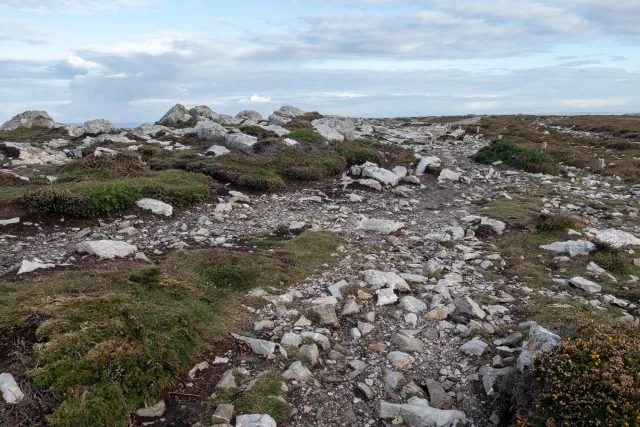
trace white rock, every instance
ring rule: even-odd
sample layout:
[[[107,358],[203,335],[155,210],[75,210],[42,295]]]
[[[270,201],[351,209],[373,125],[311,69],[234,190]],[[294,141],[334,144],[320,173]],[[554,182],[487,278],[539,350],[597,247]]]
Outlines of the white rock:
[[[544,250],[567,254],[572,257],[580,255],[587,255],[592,252],[596,250],[596,246],[591,242],[584,240],[569,240],[571,241],[559,242],[555,242],[551,244],[547,245],[541,245],[540,248]]]
[[[383,288],[385,289],[380,289],[375,292],[378,296],[377,305],[380,306],[387,305],[395,303],[398,299],[393,289],[389,288]]]
[[[358,228],[367,231],[373,231],[378,232],[382,234],[390,234],[404,227],[404,223],[389,220],[369,218],[365,219],[360,223]]]
[[[205,141],[220,141],[224,140],[227,130],[219,124],[212,121],[206,120],[200,120],[193,129],[198,139]]]
[[[26,111],[15,116],[0,127],[0,131],[11,131],[20,128],[39,128],[54,129],[60,126],[50,117],[46,111]]]
[[[416,175],[423,175],[427,169],[434,169],[436,170],[442,167],[442,161],[439,157],[433,156],[424,156],[421,160],[416,169]]]
[[[226,134],[225,139],[225,146],[230,149],[237,149],[245,151],[250,151],[257,142],[257,137],[252,136],[241,133],[236,133],[232,134]]]
[[[136,201],[136,205],[142,209],[149,210],[153,213],[158,215],[171,216],[173,212],[173,207],[168,204],[158,200],[147,198]]]
[[[640,239],[636,237],[630,233],[615,229],[607,229],[599,232],[595,236],[598,241],[602,243],[605,243],[613,247],[618,248],[626,246],[640,246]]]
[[[34,259],[33,261],[23,260],[21,264],[20,268],[17,275],[28,273],[34,271],[38,269],[46,269],[55,267],[55,264],[46,264],[42,262],[42,261],[38,259]]]
[[[210,147],[210,148],[206,150],[205,155],[212,156],[219,156],[227,154],[231,152],[230,150],[223,146],[214,145]]]
[[[164,413],[166,409],[165,402],[162,400],[154,405],[149,407],[141,408],[136,411],[136,415],[143,418],[152,418],[161,417]]]
[[[443,169],[440,174],[438,178],[438,181],[443,181],[447,180],[454,181],[459,181],[461,176],[461,175],[449,169]]]
[[[177,104],[169,110],[165,114],[156,124],[170,127],[175,127],[183,125],[193,120],[193,117],[182,104]]]
[[[464,412],[453,410],[443,410],[430,407],[427,400],[415,397],[413,397],[405,404],[397,404],[380,401],[377,407],[377,414],[379,418],[394,420],[398,415],[402,417],[404,424],[414,427],[444,427],[466,425],[466,416]]]
[[[581,277],[575,277],[570,279],[569,283],[574,286],[586,292],[591,293],[597,293],[601,291],[601,286],[593,282]]]
[[[112,259],[116,257],[123,258],[137,251],[137,247],[126,243],[126,242],[111,240],[100,240],[98,241],[86,241],[79,243],[76,247],[76,251],[82,253],[87,253],[98,256],[101,258]]]
[[[16,224],[20,222],[20,218],[18,217],[8,219],[0,220],[0,226],[4,226],[9,225]]]
[[[236,427],[277,427],[277,423],[270,415],[264,414],[251,414],[247,415],[240,415],[236,417]]]
[[[16,382],[13,376],[9,373],[2,373],[0,376],[0,390],[6,403],[11,404],[15,404],[20,402],[24,397],[23,393]]]
[[[355,139],[355,127],[353,121],[348,118],[344,118],[336,116],[325,116],[325,117],[318,119],[312,121],[312,125],[317,132],[328,140],[341,141]]]

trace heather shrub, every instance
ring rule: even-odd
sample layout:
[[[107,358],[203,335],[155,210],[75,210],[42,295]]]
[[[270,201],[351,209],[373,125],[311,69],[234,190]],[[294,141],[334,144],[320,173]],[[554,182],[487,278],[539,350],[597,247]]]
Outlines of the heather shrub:
[[[511,141],[507,140],[497,140],[492,142],[489,146],[483,148],[475,154],[474,160],[483,164],[491,164],[495,162],[500,161],[509,166],[531,172],[539,172],[543,171],[542,165],[548,162],[548,155],[535,149],[526,147],[522,147]]]
[[[568,338],[552,351],[539,355],[534,362],[534,376],[539,384],[541,392],[538,414],[530,420],[536,425],[625,426],[639,425],[640,420],[640,339],[638,329],[631,326],[607,326],[589,322],[581,330],[576,338]]]

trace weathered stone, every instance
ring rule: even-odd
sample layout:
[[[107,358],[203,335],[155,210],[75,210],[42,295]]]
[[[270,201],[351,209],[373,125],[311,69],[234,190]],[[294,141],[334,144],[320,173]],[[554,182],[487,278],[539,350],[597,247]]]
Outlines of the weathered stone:
[[[2,394],[4,401],[8,404],[16,404],[24,399],[24,395],[22,391],[19,387],[14,378],[10,373],[2,373],[0,376],[0,391]]]
[[[312,374],[310,370],[303,365],[301,361],[296,361],[290,365],[290,366],[286,371],[282,373],[282,377],[286,380],[293,380],[297,381],[306,382],[312,378]]]
[[[125,242],[113,240],[100,240],[98,241],[86,241],[79,243],[76,247],[76,251],[82,253],[88,253],[106,259],[123,258],[137,251],[137,247],[133,245],[128,244]]]
[[[103,119],[94,119],[96,120],[91,120],[84,123],[83,128],[86,134],[95,135],[117,133],[120,131],[111,121]]]
[[[212,416],[212,422],[214,425],[219,424],[223,424],[225,425],[230,423],[233,416],[234,409],[234,405],[230,404],[218,404],[216,409]]]
[[[344,118],[336,116],[325,116],[325,117],[318,119],[312,121],[312,125],[317,132],[329,141],[338,141],[351,140],[355,139],[355,127],[352,120],[348,118]]]
[[[212,121],[206,120],[202,120],[197,123],[194,128],[194,131],[198,139],[205,141],[224,141],[225,137],[227,133],[226,129],[219,124]]]
[[[188,113],[194,118],[198,120],[205,119],[209,119],[210,121],[217,122],[219,119],[219,114],[216,113],[207,106],[201,105],[202,106],[197,106],[189,110]]]
[[[379,418],[392,420],[399,416],[401,417],[406,425],[418,427],[446,427],[466,424],[466,416],[463,412],[455,410],[443,410],[430,407],[428,401],[417,397],[413,397],[405,404],[395,404],[384,401],[380,401],[377,407],[377,413]]]
[[[236,417],[236,427],[277,427],[277,423],[270,415],[264,414],[252,414],[248,415],[240,415]]]
[[[252,136],[241,133],[235,133],[231,134],[225,134],[225,144],[227,148],[232,149],[237,149],[245,151],[250,151],[257,142],[257,137]]]
[[[194,118],[185,107],[181,104],[177,104],[165,113],[165,115],[155,124],[159,125],[171,127],[175,127],[182,126],[194,120]]]
[[[591,281],[581,277],[575,277],[570,279],[569,283],[577,288],[589,293],[597,293],[601,291],[601,286]]]
[[[51,118],[46,111],[26,111],[15,116],[0,127],[0,131],[12,131],[21,128],[35,128],[54,129],[59,127],[60,125]]]
[[[404,223],[389,220],[369,218],[365,219],[360,223],[359,228],[366,231],[373,231],[378,232],[382,234],[390,234],[395,232],[404,227]]]
[[[405,296],[400,300],[400,304],[403,309],[408,312],[413,313],[419,313],[427,309],[427,305],[422,301],[412,296]]]
[[[168,204],[158,200],[147,198],[136,201],[136,205],[141,208],[147,210],[151,211],[153,213],[158,215],[171,216],[173,212],[173,207]]]
[[[463,344],[459,350],[468,355],[481,356],[485,351],[488,347],[488,344],[481,340],[476,338],[475,338]]]
[[[456,307],[460,312],[482,319],[486,318],[486,313],[481,309],[479,305],[468,296],[465,296],[457,298],[453,301]]]
[[[390,288],[383,288],[385,289],[380,289],[376,291],[377,297],[378,295],[377,304],[379,306],[392,304],[398,301],[398,299],[394,292],[394,290]]]
[[[426,384],[429,396],[429,401],[430,405],[436,408],[443,409],[451,409],[453,405],[453,401],[451,397],[447,394],[442,385],[437,381],[433,379],[427,379]]]
[[[619,248],[627,246],[640,246],[640,239],[636,237],[630,233],[615,229],[607,229],[602,231],[597,232],[595,237],[597,241],[611,246],[615,248]]]
[[[425,345],[423,341],[418,338],[410,337],[403,335],[398,333],[393,335],[391,339],[391,343],[397,346],[400,351],[409,352],[417,352],[419,353],[423,351]]]
[[[551,244],[547,245],[541,245],[540,248],[546,250],[561,253],[567,254],[571,257],[582,255],[587,255],[592,252],[596,250],[596,246],[591,242],[584,240],[579,240],[575,241],[571,240],[572,241],[560,242],[555,242]]]
[[[164,400],[161,400],[152,406],[143,408],[136,410],[136,415],[143,418],[153,418],[160,417],[165,413],[166,407]]]
[[[335,326],[335,327],[339,326],[339,321],[335,311],[335,304],[320,304],[322,305],[315,306],[310,309],[319,320],[320,324],[324,325]]]

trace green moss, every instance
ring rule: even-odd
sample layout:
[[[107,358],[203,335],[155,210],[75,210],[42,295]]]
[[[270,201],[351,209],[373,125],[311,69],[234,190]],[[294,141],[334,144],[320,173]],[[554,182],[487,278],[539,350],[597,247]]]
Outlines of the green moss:
[[[79,419],[84,426],[100,426],[125,427],[129,425],[129,417],[121,390],[116,383],[105,382],[95,387],[90,391],[83,389],[77,391],[61,405],[53,415],[47,418],[49,425],[53,427],[74,427],[79,425]]]
[[[482,211],[482,214],[492,218],[503,220],[511,220],[515,219],[520,220],[528,219],[528,212],[518,203],[516,201],[505,198],[501,198],[489,202]]]
[[[322,140],[322,136],[316,132],[310,129],[292,129],[288,137],[297,141],[302,142],[316,142]]]
[[[243,414],[270,414],[277,422],[281,423],[286,421],[289,407],[284,397],[284,393],[282,389],[284,382],[282,378],[278,372],[274,370],[268,370],[259,375],[252,388],[244,393],[235,403],[235,408],[238,413]]]
[[[34,349],[34,368],[28,373],[38,388],[52,390],[67,399],[50,418],[53,425],[127,425],[128,414],[144,401],[156,401],[171,378],[191,366],[205,347],[244,322],[245,312],[236,310],[246,290],[255,287],[283,287],[303,280],[319,266],[334,260],[331,255],[341,242],[340,238],[328,232],[307,232],[276,247],[250,253],[241,253],[219,250],[179,251],[172,253],[155,268],[135,264],[106,266],[102,269],[60,272],[57,276],[36,278],[27,284],[0,283],[0,296],[6,309],[0,310],[0,328],[20,323],[29,313],[39,313],[48,320],[38,328],[37,335],[40,342]],[[255,397],[245,403],[247,409],[257,401],[263,398]],[[271,390],[266,385],[256,390]]]

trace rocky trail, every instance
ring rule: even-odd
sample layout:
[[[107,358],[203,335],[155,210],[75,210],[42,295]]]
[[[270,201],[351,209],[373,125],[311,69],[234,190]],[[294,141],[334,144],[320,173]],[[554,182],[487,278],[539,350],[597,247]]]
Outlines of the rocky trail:
[[[358,165],[335,180],[309,184],[271,195],[242,191],[231,184],[212,201],[173,210],[169,217],[135,208],[108,219],[51,221],[25,220],[0,227],[0,271],[10,282],[25,286],[31,274],[46,274],[42,269],[81,269],[100,261],[92,253],[152,262],[175,250],[214,247],[244,251],[253,249],[256,237],[289,238],[310,229],[335,232],[343,241],[334,254],[335,262],[288,289],[254,288],[238,309],[248,313],[249,322],[201,358],[189,373],[175,379],[162,401],[137,410],[134,425],[173,426],[211,425],[259,426],[475,426],[510,425],[513,414],[505,410],[498,383],[528,369],[535,354],[556,345],[565,331],[538,324],[529,314],[539,296],[606,311],[613,307],[618,318],[638,324],[638,301],[609,295],[598,283],[609,274],[597,265],[577,278],[561,268],[551,272],[556,288],[536,287],[529,278],[506,273],[512,251],[499,246],[501,241],[523,231],[522,221],[510,215],[518,208],[533,216],[567,213],[585,218],[587,227],[560,232],[566,237],[550,248],[559,264],[594,251],[598,240],[637,251],[639,187],[568,166],[564,176],[525,173],[499,165],[481,165],[470,157],[489,142],[480,134],[455,134],[457,126],[476,126],[477,117],[442,128],[391,120],[355,121],[358,134],[382,136],[387,144],[403,144],[425,160],[422,171],[404,167],[384,169],[372,164]],[[286,405],[286,418],[277,422],[274,414],[236,414],[231,404],[249,394],[274,372],[281,377],[280,391],[264,397],[272,408]],[[637,287],[638,277],[627,274],[624,285]],[[488,207],[506,202],[506,215]],[[343,125],[330,122],[326,132],[335,132]],[[103,244],[82,249],[85,241]],[[439,139],[439,129],[453,137]]]

